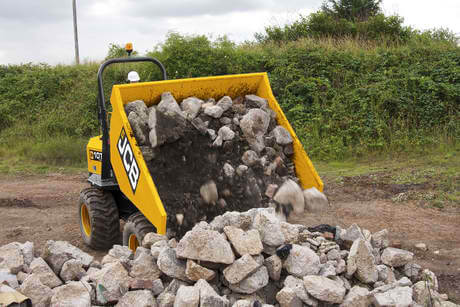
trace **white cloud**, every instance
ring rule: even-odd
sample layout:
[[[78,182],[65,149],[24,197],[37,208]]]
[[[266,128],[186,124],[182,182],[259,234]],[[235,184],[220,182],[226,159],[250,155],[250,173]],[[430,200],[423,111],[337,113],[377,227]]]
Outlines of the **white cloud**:
[[[153,48],[164,40],[167,33],[172,30],[186,34],[210,34],[214,37],[228,35],[232,40],[240,42],[252,38],[255,32],[263,31],[264,27],[271,24],[281,25],[296,19],[299,13],[307,14],[319,8],[323,0],[235,0],[231,1],[211,0],[77,0],[80,53],[81,59],[100,60],[107,54],[109,43],[118,43],[133,42],[135,49],[142,53]],[[16,0],[12,1],[0,1],[0,34],[3,52],[0,56],[0,64],[28,62],[72,63],[74,55],[72,13],[71,0]],[[396,13],[403,16],[408,24],[418,28],[449,27],[456,32],[460,32],[460,24],[457,16],[460,11],[460,0],[447,0],[435,2],[424,0],[384,0],[385,13]]]

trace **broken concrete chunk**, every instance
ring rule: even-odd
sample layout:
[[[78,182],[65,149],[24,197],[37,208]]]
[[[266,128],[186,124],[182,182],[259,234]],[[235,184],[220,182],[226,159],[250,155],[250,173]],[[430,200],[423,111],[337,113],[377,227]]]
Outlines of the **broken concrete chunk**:
[[[303,280],[290,275],[289,274],[284,281],[284,286],[293,289],[296,294],[299,298],[303,302],[309,306],[316,306],[318,305],[318,301],[314,298],[308,295],[308,294],[305,288]]]
[[[319,300],[331,303],[335,303],[339,304],[342,303],[346,290],[341,284],[326,277],[320,276],[308,275],[303,278],[305,288],[309,294]]]
[[[268,101],[264,98],[262,98],[256,95],[250,94],[251,95],[246,95],[245,98],[246,107],[249,108],[266,108],[268,105]]]
[[[23,269],[25,264],[24,259],[21,248],[21,244],[17,243],[18,242],[14,242],[0,247],[0,270],[7,270],[11,273],[16,274]]]
[[[238,283],[251,274],[261,266],[255,261],[251,255],[245,254],[223,270],[224,277],[230,284],[234,284]]]
[[[394,273],[391,268],[387,266],[382,264],[383,265],[378,265],[376,266],[378,273],[378,280],[383,282],[386,284],[392,283],[396,281]]]
[[[413,301],[412,300],[412,296],[413,292],[411,287],[397,287],[384,292],[376,292],[373,294],[372,301],[374,305],[378,307],[389,306],[396,306],[407,307],[411,305]]]
[[[151,292],[148,290],[139,290],[135,291],[131,291],[124,294],[115,306],[118,307],[129,307],[133,306],[146,307],[156,307],[157,303]]]
[[[132,260],[134,256],[133,252],[126,246],[116,245],[115,245],[109,250],[108,254],[111,256],[120,260]]]
[[[267,285],[269,280],[268,272],[266,266],[261,266],[260,268],[239,283],[237,284],[230,284],[229,287],[232,290],[238,293],[251,294],[261,289]]]
[[[230,264],[234,262],[235,258],[230,245],[224,237],[216,231],[211,230],[199,229],[193,229],[186,233],[184,237],[179,242],[176,251],[178,257],[196,260],[207,261],[217,263]]]
[[[160,253],[164,248],[168,247],[168,242],[165,240],[161,241],[159,241],[154,243],[151,247],[151,253],[154,258],[154,259],[158,259]]]
[[[161,96],[161,100],[159,104],[157,106],[157,111],[164,113],[175,113],[183,117],[185,117],[185,116],[176,100],[170,92],[163,92]]]
[[[71,259],[75,259],[80,260],[84,268],[87,268],[93,262],[94,257],[84,252],[78,248],[65,241],[58,241],[48,240],[46,244],[42,254],[42,258],[46,261],[57,275],[59,274],[62,267],[65,262]]]
[[[206,204],[215,204],[218,199],[218,196],[217,187],[214,181],[211,180],[202,185],[200,189],[200,193],[201,197]]]
[[[365,288],[357,286],[355,286],[349,291],[340,307],[367,307],[371,305],[369,290]]]
[[[265,147],[263,136],[266,134],[270,120],[269,114],[260,109],[250,109],[248,113],[244,115],[240,122],[240,127],[249,144],[253,150],[260,153]]]
[[[290,252],[283,264],[283,268],[284,268],[291,274],[297,277],[301,278],[307,275],[311,275],[318,274],[320,270],[320,261],[319,256],[308,247],[295,244],[293,244]]]
[[[125,268],[121,263],[117,261],[106,265],[89,279],[96,283],[96,294],[98,302],[106,304],[107,303],[112,303],[116,302],[128,291],[132,278],[128,276],[128,272]]]
[[[52,289],[41,282],[39,276],[34,274],[30,274],[25,280],[20,287],[19,291],[26,296],[32,301],[33,306],[48,306],[53,293]]]
[[[51,298],[51,307],[84,307],[91,306],[91,298],[90,294],[85,286],[82,282],[78,281],[71,281],[66,284],[56,288],[53,290],[54,294]]]
[[[167,237],[164,235],[162,235],[151,232],[152,233],[147,233],[144,237],[142,241],[142,246],[146,248],[150,249],[153,244],[159,241],[167,240]]]
[[[34,274],[39,277],[41,283],[51,288],[54,288],[58,286],[62,285],[62,282],[58,277],[48,265],[42,258],[35,258],[32,262],[30,266],[31,273]]]
[[[165,292],[164,292],[158,296],[157,299],[158,307],[173,307],[175,299],[175,295],[171,293]]]
[[[293,140],[290,134],[284,127],[280,126],[276,126],[272,131],[272,133],[275,138],[276,143],[280,145],[285,145],[290,144],[294,141]]]
[[[193,281],[198,281],[199,279],[203,279],[208,281],[213,279],[216,275],[214,271],[204,267],[196,263],[195,261],[188,259],[186,265],[186,269],[185,273],[187,277],[188,278]]]
[[[260,234],[262,242],[267,245],[275,248],[285,243],[285,238],[281,228],[280,221],[275,215],[271,214],[266,211],[260,211],[256,213],[254,218],[252,227],[258,230]]]
[[[336,233],[336,239],[340,239],[343,243],[345,247],[349,249],[352,245],[354,241],[358,239],[362,239],[365,240],[364,236],[360,228],[357,224],[352,224],[349,228],[345,230],[341,230],[341,231],[338,235],[338,237]],[[339,229],[338,226],[337,229]]]
[[[183,100],[180,106],[181,106],[182,110],[185,114],[188,119],[194,119],[198,114],[200,110],[203,103],[203,101],[195,97],[190,97]]]
[[[261,253],[263,249],[262,241],[261,241],[259,233],[257,230],[253,229],[246,232],[244,230],[231,226],[225,226],[224,231],[229,240],[235,249],[236,252],[240,255],[248,254],[252,255],[256,255]]]
[[[394,267],[400,267],[405,265],[411,261],[412,261],[413,257],[413,253],[400,249],[389,247],[383,251],[383,252],[381,256],[381,261],[385,264]]]
[[[204,113],[207,115],[217,119],[221,117],[224,111],[220,106],[212,105],[214,106],[208,106],[204,109]]]
[[[226,126],[222,126],[218,131],[218,136],[220,136],[224,142],[225,141],[233,140],[235,136],[235,132],[230,129],[230,128]]]
[[[350,250],[347,261],[347,275],[351,277],[354,273],[358,279],[364,283],[375,283],[378,279],[378,272],[376,267],[374,263],[374,258],[372,254],[372,248],[368,242],[362,239],[357,239],[353,244]]]
[[[63,266],[61,270],[60,276],[64,282],[71,281],[77,281],[81,279],[86,273],[80,260],[75,259],[71,259],[67,261],[66,261]]]
[[[205,280],[201,279],[194,285],[194,287],[199,289],[200,295],[200,307],[226,307],[230,304],[229,303],[227,299],[218,295],[214,289],[205,281]]]
[[[129,275],[134,278],[146,280],[155,280],[159,278],[161,274],[161,272],[156,263],[153,257],[150,253],[142,253],[132,262],[132,266]]]
[[[198,307],[199,305],[200,296],[200,292],[198,288],[197,287],[189,286],[181,286],[177,291],[174,303],[174,307]]]
[[[264,264],[267,268],[268,273],[270,278],[275,281],[278,281],[280,278],[282,267],[282,262],[280,258],[275,254],[265,259]]]
[[[143,100],[137,100],[128,103],[124,106],[125,112],[128,116],[131,112],[137,113],[137,115],[141,117],[143,121],[147,121],[147,117],[149,111]]]
[[[276,295],[276,299],[280,305],[280,307],[302,307],[302,302],[297,296],[293,289],[286,287],[285,287],[279,291]]]
[[[388,230],[386,229],[384,229],[380,231],[373,234],[372,233],[371,239],[371,243],[374,248],[380,249],[384,249],[388,247],[389,245]]]
[[[230,109],[231,108],[233,103],[231,98],[228,96],[224,96],[217,102],[216,106],[220,107],[222,108],[224,112]]]
[[[144,145],[146,144],[148,139],[146,134],[147,128],[148,123],[143,121],[142,120],[137,113],[133,112],[130,112],[128,116],[128,120],[131,127],[133,131],[135,138],[138,143],[138,145]]]
[[[186,281],[189,281],[185,273],[186,268],[186,264],[184,260],[181,260],[177,258],[175,250],[166,246],[160,253],[157,262],[159,269],[165,274],[171,277]]]
[[[290,205],[293,207],[295,214],[301,214],[304,212],[305,206],[304,196],[302,191],[298,184],[292,180],[288,178],[278,190],[275,195],[273,199],[280,204],[285,205]]]
[[[28,241],[22,244],[21,244],[20,248],[23,255],[25,265],[29,266],[33,260],[34,258],[34,243]]]
[[[309,189],[305,189],[303,192],[305,203],[305,207],[307,211],[312,212],[320,212],[325,210],[328,208],[329,202],[326,196],[314,187],[313,187]]]

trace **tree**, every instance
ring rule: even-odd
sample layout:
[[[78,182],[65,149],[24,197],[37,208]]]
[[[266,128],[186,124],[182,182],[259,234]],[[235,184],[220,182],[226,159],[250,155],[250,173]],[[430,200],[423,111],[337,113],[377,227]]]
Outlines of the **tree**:
[[[381,12],[381,6],[382,0],[325,0],[321,8],[324,13],[331,15],[337,18],[343,18],[352,21],[365,21]]]

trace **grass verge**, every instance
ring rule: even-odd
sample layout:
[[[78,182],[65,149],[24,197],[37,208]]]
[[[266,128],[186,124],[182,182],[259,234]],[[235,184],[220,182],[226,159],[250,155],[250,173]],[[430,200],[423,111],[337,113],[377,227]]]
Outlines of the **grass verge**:
[[[374,156],[368,156],[363,158],[338,161],[313,161],[319,174],[325,181],[340,185],[347,184],[353,182],[359,185],[372,185],[395,190],[399,187],[404,187],[404,192],[398,193],[391,199],[395,202],[401,202],[412,200],[420,204],[441,208],[448,206],[460,207],[460,145],[456,144],[448,146],[440,145],[435,149],[423,152],[411,152]]]
[[[87,139],[64,136],[57,136],[52,138],[33,138],[25,139],[7,138],[0,141],[0,174],[43,174],[51,172],[72,173],[84,171],[86,164],[86,154],[85,154]]]

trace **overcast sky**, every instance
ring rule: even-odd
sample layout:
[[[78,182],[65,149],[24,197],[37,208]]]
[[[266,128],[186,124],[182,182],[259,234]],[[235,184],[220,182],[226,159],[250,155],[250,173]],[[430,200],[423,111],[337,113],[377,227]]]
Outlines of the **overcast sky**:
[[[166,0],[77,0],[78,29],[81,61],[90,60],[101,60],[107,54],[109,43],[118,43],[133,42],[135,49],[142,53],[153,48],[164,40],[169,30],[185,34],[207,34],[215,37],[226,34],[233,40],[238,42],[253,39],[254,33],[262,31],[265,26],[275,24],[281,25],[295,19],[298,14],[307,14],[317,10],[321,6],[322,0]],[[72,0],[0,0],[0,64],[36,62],[44,62],[52,64],[62,63],[71,64],[74,58],[74,48],[72,14]],[[399,14],[405,18],[405,23],[419,29],[427,29],[437,27],[447,27],[460,35],[460,0],[384,0],[383,5],[385,14]]]

